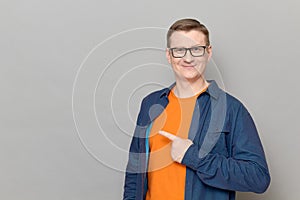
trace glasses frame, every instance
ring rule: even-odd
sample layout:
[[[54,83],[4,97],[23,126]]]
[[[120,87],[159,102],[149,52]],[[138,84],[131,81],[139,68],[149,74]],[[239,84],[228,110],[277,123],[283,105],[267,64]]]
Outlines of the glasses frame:
[[[208,46],[204,46],[198,45],[200,46],[196,46],[189,48],[180,47],[182,50],[183,49],[185,49],[185,52],[183,56],[174,56],[174,54],[173,50],[179,48],[179,47],[175,47],[171,48],[169,48],[169,51],[171,51],[172,57],[177,58],[181,58],[185,57],[188,50],[189,50],[190,54],[194,57],[200,57],[204,56],[205,52],[207,47],[210,47]],[[198,56],[194,56],[191,50],[192,49],[196,47],[200,47],[204,48],[203,54]]]

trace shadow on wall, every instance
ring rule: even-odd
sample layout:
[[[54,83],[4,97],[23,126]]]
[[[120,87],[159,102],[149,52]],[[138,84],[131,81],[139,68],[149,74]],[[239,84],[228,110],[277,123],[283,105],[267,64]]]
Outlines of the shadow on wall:
[[[236,199],[239,200],[265,200],[269,198],[266,198],[265,194],[267,193],[264,193],[264,195],[260,194],[250,193],[252,192],[247,193],[249,192],[237,192]]]

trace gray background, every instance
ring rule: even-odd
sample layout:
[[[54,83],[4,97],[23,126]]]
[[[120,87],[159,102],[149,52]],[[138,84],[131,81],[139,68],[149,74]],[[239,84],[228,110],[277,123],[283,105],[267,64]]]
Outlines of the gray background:
[[[300,99],[298,83],[299,65],[299,44],[300,26],[299,1],[239,1],[235,0],[219,1],[110,1],[30,0],[26,1],[8,0],[0,0],[0,92],[0,199],[14,200],[19,199],[86,199],[120,199],[123,191],[124,170],[129,143],[141,98],[150,91],[172,83],[173,78],[164,56],[165,40],[165,29],[176,20],[183,17],[195,17],[210,28],[214,63],[209,64],[209,76],[216,79],[227,91],[240,99],[250,111],[255,121],[265,148],[272,178],[271,186],[265,194],[238,193],[238,199],[299,200],[300,131],[299,124]],[[133,28],[142,28],[122,33]]]

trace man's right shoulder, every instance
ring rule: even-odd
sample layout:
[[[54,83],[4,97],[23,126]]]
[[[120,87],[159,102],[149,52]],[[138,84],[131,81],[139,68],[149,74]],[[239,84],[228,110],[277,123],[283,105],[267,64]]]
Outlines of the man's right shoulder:
[[[138,125],[142,126],[146,125],[153,119],[157,116],[156,114],[161,112],[163,109],[164,102],[166,102],[163,97],[163,95],[167,95],[169,89],[167,88],[162,88],[164,89],[157,90],[150,93],[146,96],[144,97],[142,101],[140,110],[137,122]]]
[[[167,93],[169,89],[170,88],[165,87],[167,88],[163,88],[158,90],[153,91],[147,95],[143,98],[143,102],[150,101],[150,102],[154,101],[155,103],[160,97],[161,99],[162,95],[168,94]]]

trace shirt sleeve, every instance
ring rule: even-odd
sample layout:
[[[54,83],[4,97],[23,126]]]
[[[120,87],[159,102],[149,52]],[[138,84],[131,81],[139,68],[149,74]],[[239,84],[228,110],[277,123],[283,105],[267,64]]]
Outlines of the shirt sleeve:
[[[143,98],[138,116],[136,126],[134,132],[134,134],[132,138],[129,151],[129,155],[125,176],[124,187],[123,200],[132,200],[137,199],[142,191],[138,189],[138,188],[142,187],[138,184],[141,184],[140,177],[142,176],[141,174],[145,173],[146,166],[142,163],[146,158],[140,143],[143,138],[141,134],[145,128],[144,126],[140,125],[140,123],[143,113],[143,108],[146,100],[144,99]]]
[[[137,159],[135,155],[138,155],[134,152],[138,152],[137,146],[138,148],[138,145],[139,147],[137,138],[133,137],[130,147],[129,157],[127,166],[126,170],[124,186],[123,200],[132,200],[136,199],[136,194],[137,178],[138,174],[137,171],[135,172],[136,165],[138,164],[138,157]]]

